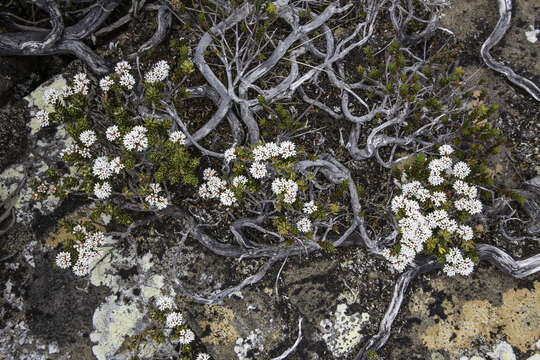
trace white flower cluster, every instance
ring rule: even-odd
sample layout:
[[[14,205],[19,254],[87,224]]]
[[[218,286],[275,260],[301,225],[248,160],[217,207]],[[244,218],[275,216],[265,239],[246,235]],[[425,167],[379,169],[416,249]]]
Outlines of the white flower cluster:
[[[131,68],[131,65],[126,61],[121,61],[116,64],[115,68],[115,72],[120,78],[119,82],[121,86],[123,86],[130,90],[132,89],[134,84],[135,84],[135,80],[133,76],[130,72]],[[103,89],[103,86],[102,88],[103,91],[108,91],[107,87],[105,87],[107,90]]]
[[[467,276],[471,274],[474,268],[474,264],[471,259],[467,258],[463,258],[461,251],[457,248],[451,248],[445,259],[446,262],[443,268],[443,272],[451,277],[457,274],[464,276]]]
[[[182,314],[178,312],[172,312],[167,314],[166,319],[166,326],[169,328],[173,328],[179,326],[181,326],[184,322]]]
[[[300,232],[307,233],[311,231],[312,227],[312,223],[310,219],[303,217],[305,218],[301,218],[297,223],[297,227]]]
[[[62,96],[61,92],[55,89],[50,88],[46,90],[45,90],[43,94],[43,100],[45,104],[50,105],[55,105],[55,104],[57,100],[62,98]]]
[[[250,172],[253,178],[257,179],[261,179],[267,175],[267,171],[266,164],[261,162],[255,162],[251,165],[250,170]]]
[[[295,144],[290,141],[285,141],[281,143],[270,142],[256,147],[252,150],[252,153],[254,160],[249,170],[253,178],[258,179],[264,178],[268,173],[266,164],[263,162],[272,158],[283,157],[281,158],[286,159],[296,155],[296,151]],[[227,150],[226,159],[227,162],[233,160],[235,156],[231,149]]]
[[[181,344],[189,344],[194,341],[195,337],[195,335],[192,330],[188,329],[182,329],[178,332],[178,336],[177,341]]]
[[[285,203],[292,204],[296,201],[296,197],[298,189],[298,184],[293,180],[282,178],[276,178],[272,183],[272,191],[277,195],[282,195],[283,193]]]
[[[296,151],[295,144],[290,141],[286,141],[279,143],[271,142],[255,147],[252,152],[255,162],[261,162],[273,158],[280,156],[285,159],[296,155]]]
[[[110,77],[112,76],[108,75],[106,76],[100,80],[99,85],[102,91],[106,93],[106,91],[107,93],[114,84],[114,80]]]
[[[95,132],[92,130],[85,130],[80,134],[79,139],[86,147],[89,147],[95,143],[97,139]]]
[[[99,231],[91,233],[87,231],[84,227],[78,225],[73,228],[73,235],[78,235],[83,237],[83,241],[77,240],[73,248],[78,252],[77,258],[77,262],[73,265],[72,269],[75,275],[80,276],[84,276],[88,274],[90,269],[90,266],[95,259],[102,255],[103,251],[101,247],[105,239],[105,235]],[[56,258],[56,265],[65,270],[71,266],[71,255],[67,252],[60,252]]]
[[[106,156],[102,156],[95,159],[92,169],[92,174],[100,180],[106,180],[110,178],[114,174],[119,174],[124,167],[119,157],[115,157],[110,162]],[[112,188],[110,184],[106,181],[100,183],[96,183],[94,186],[94,194],[97,198],[102,200],[106,199],[110,196],[112,192]]]
[[[60,252],[56,257],[56,265],[62,269],[66,269],[70,267],[71,265],[71,256],[69,252]]]
[[[40,127],[45,127],[49,125],[49,113],[45,110],[41,110],[36,113],[35,117],[38,122]]]
[[[120,80],[119,81],[120,85],[125,87],[130,90],[132,89],[135,83],[135,81],[134,77],[130,73],[126,72],[120,76]]]
[[[105,155],[97,158],[94,162],[92,170],[94,176],[98,177],[101,180],[105,180],[109,178],[113,173],[118,175],[124,167],[119,157],[116,157],[110,161],[108,159]]]
[[[416,255],[423,251],[425,242],[440,231],[445,231],[459,242],[472,240],[474,235],[471,226],[459,224],[451,216],[446,209],[451,209],[452,203],[455,209],[467,211],[471,215],[479,213],[482,208],[482,203],[476,199],[477,189],[461,180],[470,173],[469,167],[464,162],[458,162],[452,170],[452,159],[446,155],[453,154],[453,150],[448,144],[440,147],[439,151],[442,157],[431,161],[428,166],[431,171],[428,182],[432,186],[437,186],[446,181],[450,183],[454,180],[453,187],[456,195],[465,195],[466,197],[453,201],[449,193],[426,188],[418,181],[412,181],[402,185],[402,193],[393,198],[391,204],[392,211],[399,217],[398,225],[401,233],[400,250],[399,254],[391,254],[390,249],[383,250],[382,254],[392,265],[397,271],[403,271],[405,267],[414,261]],[[447,258],[447,262],[451,259],[457,259],[455,268],[461,268],[453,273],[466,274],[472,272],[473,262],[469,259],[464,260],[459,252],[459,256]],[[429,212],[425,209],[435,208]]]
[[[131,65],[126,61],[120,61],[115,65],[115,69],[114,70],[116,74],[120,75],[131,70]]]
[[[180,131],[174,131],[176,132],[172,132],[169,136],[169,140],[174,143],[181,144],[179,145],[184,145],[185,143],[186,137],[184,133]]]
[[[88,93],[88,85],[90,81],[85,73],[79,73],[74,76],[72,88],[72,92],[75,93],[79,93],[83,95],[87,95]]]
[[[163,81],[167,78],[169,74],[170,68],[169,64],[164,60],[161,60],[154,65],[152,69],[145,74],[145,81],[152,84]]]
[[[238,187],[242,185],[245,185],[248,181],[248,180],[245,176],[241,175],[237,175],[239,176],[234,176],[232,180],[232,184],[234,187]]]
[[[170,296],[159,296],[156,300],[156,305],[160,311],[173,310],[175,307],[174,301],[172,297]]]
[[[452,185],[457,194],[463,195],[465,196],[454,202],[455,208],[461,211],[466,211],[472,215],[477,214],[481,212],[483,207],[480,200],[476,199],[477,195],[477,191],[476,187],[470,185],[460,180],[458,180]]]
[[[57,101],[61,101],[66,98],[76,93],[79,93],[83,95],[87,95],[89,90],[88,85],[90,81],[85,73],[79,73],[74,76],[72,86],[65,85],[61,90],[54,89],[50,88],[44,91],[43,96],[43,100],[46,105],[55,105]]]
[[[126,61],[122,61],[117,63],[114,70],[116,75],[119,79],[119,84],[125,87],[129,90],[131,90],[135,83],[135,79],[130,72],[132,66]],[[101,89],[104,93],[107,93],[115,83],[115,76],[108,75],[99,80],[99,85]]]
[[[148,146],[148,139],[146,135],[147,129],[143,126],[138,125],[138,126],[133,127],[133,129],[124,136],[123,140],[123,144],[125,148],[129,151],[135,150],[136,151],[141,151],[145,150]]]
[[[114,141],[120,137],[120,132],[118,126],[114,125],[109,127],[106,129],[106,136],[107,140],[112,141],[110,142]]]
[[[236,149],[234,145],[232,147],[228,149],[224,152],[224,156],[225,160],[227,163],[231,161],[236,159]]]
[[[96,183],[94,186],[94,194],[98,199],[103,200],[109,198],[112,193],[112,189],[111,185],[107,182],[102,182],[104,183]]]
[[[209,360],[211,359],[210,355],[209,355],[206,353],[199,353],[196,358],[195,360]]]
[[[202,198],[207,199],[219,198],[221,204],[228,207],[236,204],[237,200],[233,191],[227,188],[227,182],[223,180],[216,176],[216,171],[210,168],[206,168],[203,173],[203,178],[206,182],[201,185],[198,192]],[[233,182],[239,185],[243,183],[247,182],[247,179],[238,178]]]
[[[163,210],[164,209],[169,205],[167,197],[158,195],[162,190],[160,185],[156,183],[153,183],[149,185],[150,187],[151,193],[147,196],[146,196],[145,200],[151,207],[155,207],[159,210]]]
[[[302,210],[305,214],[310,215],[318,210],[318,208],[314,201],[312,200],[310,201],[305,203]]]

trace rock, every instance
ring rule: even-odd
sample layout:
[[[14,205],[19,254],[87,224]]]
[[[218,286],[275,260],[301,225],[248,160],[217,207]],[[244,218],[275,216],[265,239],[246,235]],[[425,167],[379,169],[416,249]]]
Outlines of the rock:
[[[532,356],[527,359],[528,360],[540,360],[540,354],[536,354]]]
[[[493,352],[488,353],[487,355],[491,358],[495,360],[516,360],[516,357],[511,346],[507,343],[503,341],[496,346]]]
[[[442,354],[438,352],[435,352],[431,354],[431,360],[445,360],[444,356]]]
[[[1,172],[10,165],[22,158],[28,147],[28,134],[29,132],[26,124],[29,118],[29,111],[20,107],[11,105],[7,105],[0,109],[0,122],[3,126],[0,126],[0,172]]]
[[[329,319],[323,319],[320,323],[323,333],[322,337],[328,347],[337,359],[338,358],[342,357],[351,351],[363,338],[363,334],[361,333],[364,327],[363,323],[369,320],[369,316],[365,316],[355,313],[347,316],[348,308],[346,304],[339,304],[336,309],[334,316]]]
[[[474,356],[469,359],[471,360],[486,360],[482,357],[478,356]]]
[[[132,336],[142,330],[141,324],[144,314],[140,312],[135,304],[127,305],[116,303],[117,297],[111,294],[106,300],[95,312],[93,318],[94,331],[90,335],[91,342],[98,343],[92,347],[94,353],[98,360],[106,360],[112,357],[122,345],[126,336]]]
[[[540,350],[540,338],[538,341],[537,339],[536,345],[536,349],[539,350]]]

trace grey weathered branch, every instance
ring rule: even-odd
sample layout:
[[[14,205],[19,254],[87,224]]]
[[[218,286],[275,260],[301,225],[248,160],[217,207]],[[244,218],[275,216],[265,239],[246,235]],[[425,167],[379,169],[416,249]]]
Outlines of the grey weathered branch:
[[[511,24],[512,10],[512,0],[498,0],[499,14],[499,19],[493,31],[483,44],[481,48],[481,56],[488,67],[506,76],[508,80],[517,85],[523,89],[532,96],[535,100],[540,101],[540,88],[535,83],[528,79],[515,73],[510,67],[506,66],[500,62],[496,61],[490,53],[490,51],[504,36]]]

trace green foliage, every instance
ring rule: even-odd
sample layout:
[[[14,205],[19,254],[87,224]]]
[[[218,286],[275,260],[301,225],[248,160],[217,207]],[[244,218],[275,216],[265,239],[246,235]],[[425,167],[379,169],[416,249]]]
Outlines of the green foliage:
[[[378,360],[379,358],[375,351],[371,350],[368,350],[366,353],[366,358],[369,360]]]
[[[258,122],[261,127],[263,135],[266,137],[275,137],[284,134],[290,133],[305,127],[305,123],[297,120],[295,118],[283,105],[279,104],[272,108],[262,96],[257,97],[260,104],[264,106],[272,115],[267,118],[260,118]]]

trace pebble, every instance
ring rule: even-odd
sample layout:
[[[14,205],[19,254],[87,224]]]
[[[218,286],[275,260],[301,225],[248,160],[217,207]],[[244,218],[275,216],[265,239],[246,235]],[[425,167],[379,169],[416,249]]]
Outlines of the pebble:
[[[478,356],[474,356],[469,359],[471,360],[486,360],[482,357]]]
[[[536,346],[537,350],[540,350],[540,338],[538,341],[537,339]],[[539,174],[540,172],[540,166],[539,168]]]
[[[540,360],[540,354],[536,354],[532,356],[527,359],[528,360]]]

